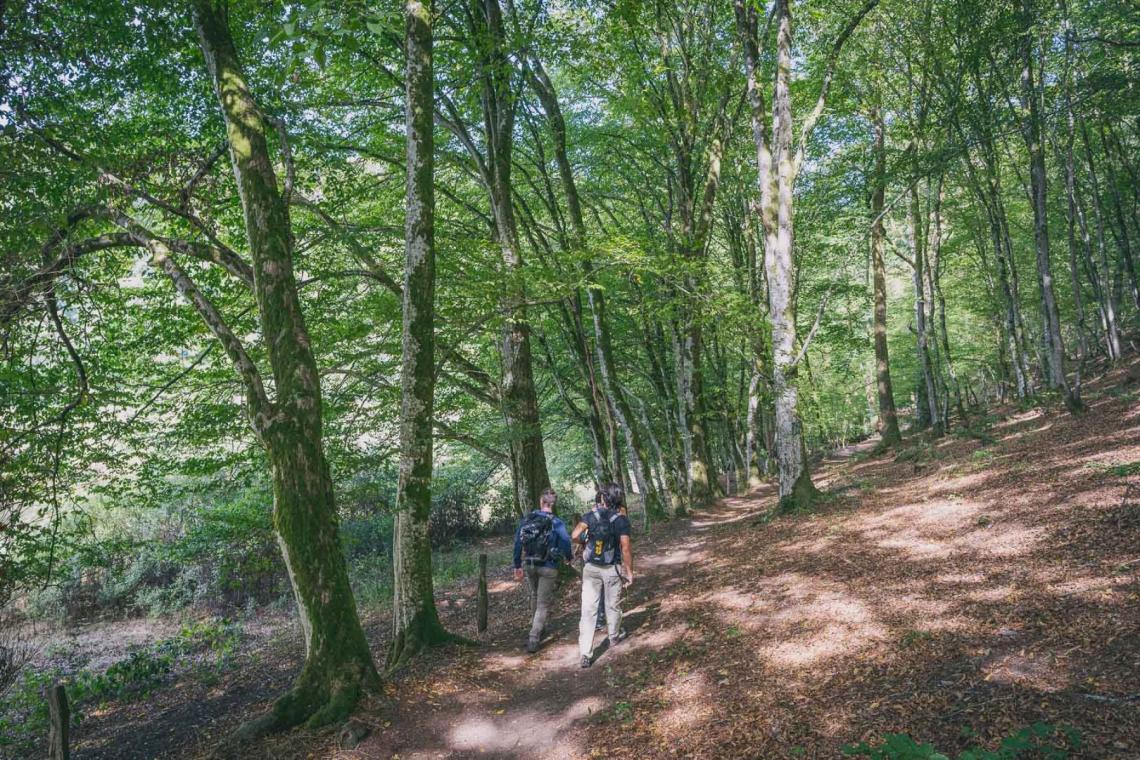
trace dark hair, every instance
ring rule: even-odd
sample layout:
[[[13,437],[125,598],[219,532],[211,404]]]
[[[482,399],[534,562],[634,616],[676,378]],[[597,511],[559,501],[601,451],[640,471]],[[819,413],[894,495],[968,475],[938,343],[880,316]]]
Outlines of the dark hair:
[[[621,486],[614,482],[610,482],[602,487],[599,493],[602,502],[608,509],[620,509],[624,504],[624,491]]]

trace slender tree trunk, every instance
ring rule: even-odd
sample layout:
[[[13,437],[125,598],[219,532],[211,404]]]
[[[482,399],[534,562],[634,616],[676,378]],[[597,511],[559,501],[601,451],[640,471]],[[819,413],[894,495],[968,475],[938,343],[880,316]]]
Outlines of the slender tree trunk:
[[[209,0],[192,0],[193,21],[225,122],[233,170],[241,197],[254,275],[254,288],[261,328],[274,378],[276,401],[264,409],[250,408],[252,426],[267,451],[274,497],[273,521],[299,611],[305,642],[305,661],[293,689],[277,701],[269,713],[245,725],[240,731],[243,736],[254,736],[306,722],[311,727],[341,720],[352,710],[364,690],[378,687],[379,679],[359,619],[340,546],[332,483],[323,449],[320,381],[299,301],[292,266],[292,238],[287,204],[279,191],[267,148],[266,125],[241,70],[223,7]],[[242,373],[257,374],[251,364]]]
[[[934,427],[935,436],[942,433],[937,395],[934,380],[934,371],[930,356],[927,325],[926,293],[924,268],[925,264],[925,237],[923,233],[922,216],[916,183],[911,189],[911,231],[913,262],[913,281],[915,292],[915,327],[916,345],[920,376],[921,390],[918,401],[917,418],[920,422],[925,420]]]
[[[521,277],[523,262],[513,204],[511,175],[516,102],[512,86],[512,65],[506,49],[505,33],[499,0],[473,0],[474,42],[480,53],[481,96],[487,152],[485,173],[496,233],[508,276],[504,305],[507,312],[501,347],[502,366],[501,397],[503,414],[510,442],[512,472],[518,509],[524,511],[535,507],[542,492],[550,484],[545,455],[534,377],[525,287]]]
[[[1080,401],[1072,392],[1066,380],[1064,362],[1065,356],[1059,316],[1052,280],[1048,230],[1047,177],[1042,129],[1040,96],[1034,75],[1035,65],[1033,23],[1035,13],[1033,0],[1023,0],[1022,103],[1027,114],[1023,121],[1023,135],[1030,158],[1030,186],[1034,220],[1034,234],[1037,272],[1043,318],[1043,341],[1047,368],[1046,379],[1049,388],[1061,391],[1067,408],[1073,413],[1080,409]]]
[[[1132,243],[1123,210],[1118,181],[1109,147],[1108,140],[1103,123],[1100,126],[1101,145],[1104,151],[1107,177],[1118,234],[1118,244],[1123,260],[1123,270],[1127,277],[1129,296],[1140,319],[1140,290],[1137,283],[1137,276],[1132,249]]]
[[[1104,221],[1101,204],[1099,182],[1087,128],[1082,120],[1080,127],[1088,166],[1096,230],[1099,259],[1101,299],[1107,350],[1111,361],[1116,362],[1121,356],[1120,332],[1117,322],[1118,306],[1111,280],[1111,267],[1108,259],[1104,231]]]
[[[901,441],[890,373],[887,334],[887,302],[885,264],[883,253],[885,234],[884,226],[886,177],[885,127],[880,109],[877,105],[873,108],[871,116],[874,132],[874,162],[871,207],[872,220],[870,249],[871,253],[874,306],[873,313],[873,330],[878,408],[880,423],[881,444],[884,448],[895,446]]]
[[[1071,284],[1077,321],[1076,328],[1078,338],[1077,355],[1078,366],[1074,388],[1079,397],[1082,370],[1088,354],[1087,326],[1079,271],[1076,229],[1078,222],[1078,209],[1076,195],[1076,181],[1073,149],[1075,138],[1075,120],[1072,104],[1072,77],[1073,31],[1070,19],[1065,19],[1065,64],[1063,84],[1066,124],[1064,151],[1067,235]],[[1087,231],[1082,218],[1081,225],[1087,245]]]
[[[601,289],[587,286],[587,297],[593,320],[598,369],[617,424],[625,439],[635,481],[647,512],[660,514],[662,510],[656,491],[647,473],[646,451],[634,421],[630,406],[618,381],[606,316],[604,294]],[[565,122],[556,92],[540,61],[532,56],[529,65],[532,86],[541,101],[550,128],[556,161],[570,219],[571,247],[577,254],[586,251],[587,233],[574,173],[568,157]],[[588,259],[584,263],[585,276],[592,276],[592,266]]]
[[[388,657],[389,667],[401,666],[426,646],[451,640],[440,623],[434,600],[429,522],[431,509],[433,460],[435,251],[434,244],[434,89],[432,51],[433,43],[431,0],[406,0],[405,54],[406,58],[406,176],[405,265],[402,312],[402,397],[400,439],[400,464],[394,527],[394,579],[393,638]]]

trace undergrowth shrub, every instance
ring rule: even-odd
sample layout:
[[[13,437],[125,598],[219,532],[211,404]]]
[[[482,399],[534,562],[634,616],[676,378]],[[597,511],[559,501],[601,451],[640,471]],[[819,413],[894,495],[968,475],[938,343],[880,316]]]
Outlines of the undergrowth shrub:
[[[13,751],[18,758],[41,753],[49,722],[46,690],[56,683],[63,683],[67,691],[73,725],[79,726],[90,711],[112,700],[135,701],[144,698],[182,672],[193,672],[206,679],[213,678],[232,665],[241,640],[241,626],[235,622],[221,617],[186,624],[173,636],[153,644],[130,649],[126,656],[99,672],[84,668],[69,673],[59,667],[40,670],[25,669],[0,706],[0,751]]]
[[[1046,760],[1064,760],[1083,746],[1079,732],[1068,726],[1056,726],[1038,721],[1001,740],[995,751],[977,747],[967,749],[956,756],[957,760],[1013,760],[1035,758]],[[907,734],[887,734],[881,743],[873,746],[865,742],[845,746],[842,751],[847,756],[872,758],[870,760],[950,760],[951,756],[928,743],[920,744]],[[966,730],[966,735],[973,735],[972,731]]]

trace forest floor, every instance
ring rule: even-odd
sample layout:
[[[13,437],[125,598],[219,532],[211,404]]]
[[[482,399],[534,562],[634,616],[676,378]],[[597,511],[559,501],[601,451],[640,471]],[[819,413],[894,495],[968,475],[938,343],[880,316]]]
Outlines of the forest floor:
[[[479,647],[448,647],[433,651],[396,677],[356,718],[372,732],[354,749],[341,749],[338,731],[297,732],[238,748],[224,738],[238,722],[259,712],[291,682],[301,656],[297,633],[285,623],[216,683],[180,681],[143,703],[113,706],[89,718],[76,733],[77,758],[208,756],[358,758],[564,757],[837,758],[844,744],[903,731],[952,755],[976,744],[987,746],[1037,721],[1079,729],[1085,746],[1073,757],[1140,758],[1140,362],[1087,385],[1088,414],[1075,419],[1058,408],[996,411],[973,425],[974,434],[908,439],[900,451],[877,455],[870,442],[830,455],[815,470],[826,500],[809,514],[774,518],[771,485],[634,537],[636,580],[624,602],[629,639],[596,655],[594,667],[580,670],[577,652],[578,584],[564,583],[544,647],[531,657],[521,650],[529,623],[527,593],[503,567],[491,577],[490,628]],[[441,618],[457,633],[474,636],[474,584],[464,583],[439,591]],[[386,613],[365,618],[380,662],[389,636]]]

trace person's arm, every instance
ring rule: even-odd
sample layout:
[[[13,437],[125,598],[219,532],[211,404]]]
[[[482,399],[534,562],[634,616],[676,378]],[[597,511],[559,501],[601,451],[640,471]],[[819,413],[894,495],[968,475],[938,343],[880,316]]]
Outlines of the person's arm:
[[[579,522],[575,527],[571,536],[571,541],[579,543],[584,543],[580,536],[588,529],[588,527],[585,522]]]
[[[632,557],[632,547],[631,540],[629,535],[621,535],[620,540],[623,567],[626,585],[633,583]]]
[[[516,581],[522,581],[523,573],[521,566],[522,562],[522,547],[520,535],[521,527],[516,530],[513,552],[513,560],[514,574]]]

